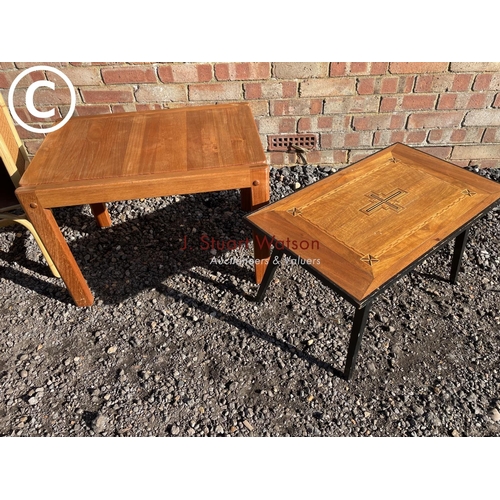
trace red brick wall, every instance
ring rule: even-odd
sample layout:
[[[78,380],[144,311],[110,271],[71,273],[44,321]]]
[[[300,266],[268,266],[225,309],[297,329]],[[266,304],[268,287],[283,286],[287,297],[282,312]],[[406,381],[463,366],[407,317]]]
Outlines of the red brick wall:
[[[297,133],[316,133],[319,138],[318,148],[306,154],[308,163],[345,165],[395,142],[405,143],[463,166],[500,167],[500,63],[426,63],[404,62],[382,63],[273,63],[45,63],[62,70],[72,81],[77,91],[76,115],[117,112],[206,104],[225,101],[247,101],[251,106],[266,149],[268,134]],[[41,110],[56,107],[58,117],[67,113],[70,92],[38,89],[35,102]],[[6,99],[9,85],[23,69],[41,63],[0,63],[0,90]],[[31,118],[24,107],[23,90],[38,76],[25,78],[16,93],[16,107],[19,115],[29,123]],[[268,152],[270,163],[275,166],[297,163],[296,154]],[[35,153],[43,137],[18,128],[30,154]]]

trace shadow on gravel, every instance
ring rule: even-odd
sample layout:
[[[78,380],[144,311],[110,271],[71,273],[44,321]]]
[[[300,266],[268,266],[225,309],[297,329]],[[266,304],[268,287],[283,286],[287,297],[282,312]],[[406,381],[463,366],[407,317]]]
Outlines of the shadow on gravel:
[[[136,200],[132,202],[112,203],[107,206],[114,224],[109,228],[98,228],[92,216],[82,213],[82,206],[54,210],[54,214],[76,260],[96,299],[106,304],[117,304],[145,290],[158,287],[171,275],[188,274],[193,267],[200,266],[229,277],[233,276],[253,283],[253,270],[235,265],[210,262],[214,256],[207,247],[232,240],[241,241],[251,241],[251,230],[243,221],[244,212],[240,209],[239,191],[200,194],[185,196],[151,213],[141,213],[146,203]],[[14,262],[27,269],[27,273],[8,267],[0,267],[1,277],[42,295],[67,303],[73,303],[62,280],[53,278],[40,254],[40,263],[28,258],[23,238],[17,238],[9,251],[0,253],[0,258],[9,263]],[[224,284],[210,282],[232,293],[244,294],[226,279]],[[243,249],[250,259],[253,255],[252,249]],[[207,277],[195,276],[208,282]],[[217,256],[223,255],[221,251],[217,251]],[[157,199],[159,204],[165,199]]]
[[[298,348],[263,331],[256,328],[252,325],[233,316],[225,313],[214,307],[176,290],[166,286],[161,286],[156,289],[161,293],[174,297],[180,301],[188,302],[198,310],[209,315],[215,312],[218,319],[223,321],[248,334],[276,346],[284,352],[290,353],[311,364],[313,364],[324,370],[329,372],[338,377],[343,378],[343,372],[334,367],[329,363],[323,361]]]

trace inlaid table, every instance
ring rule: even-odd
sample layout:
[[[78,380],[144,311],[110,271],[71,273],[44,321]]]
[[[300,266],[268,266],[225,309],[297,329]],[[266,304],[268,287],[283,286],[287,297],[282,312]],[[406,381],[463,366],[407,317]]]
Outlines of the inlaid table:
[[[345,366],[343,374],[347,380],[352,377],[364,329],[373,300],[382,292],[447,242],[455,237],[450,280],[456,282],[470,225],[497,204],[500,198],[500,184],[430,155],[398,143],[360,161],[275,203],[269,205],[246,216],[247,222],[268,242],[273,241],[273,252],[256,297],[258,301],[262,300],[283,254],[287,254],[315,276],[356,307]]]

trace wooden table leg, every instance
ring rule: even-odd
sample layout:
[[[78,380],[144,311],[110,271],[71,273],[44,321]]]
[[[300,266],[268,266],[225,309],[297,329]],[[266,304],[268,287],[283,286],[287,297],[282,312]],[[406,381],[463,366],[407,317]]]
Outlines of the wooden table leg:
[[[251,170],[252,179],[252,183],[251,187],[241,189],[241,199],[242,209],[246,211],[253,211],[269,203],[270,196],[269,179],[269,166],[262,168],[256,168]],[[267,240],[263,240],[254,230],[253,235],[254,250],[255,268],[255,279],[257,284],[261,284],[270,256],[270,246],[267,244]]]
[[[21,188],[16,190],[16,194],[28,217],[34,227],[61,276],[65,283],[74,301],[77,306],[89,306],[93,304],[94,299],[85,279],[66,242],[50,209],[43,208],[38,200],[34,191]]]
[[[106,207],[106,203],[99,203],[95,204],[91,204],[90,207],[93,215],[99,227],[111,227],[112,223],[111,219]]]

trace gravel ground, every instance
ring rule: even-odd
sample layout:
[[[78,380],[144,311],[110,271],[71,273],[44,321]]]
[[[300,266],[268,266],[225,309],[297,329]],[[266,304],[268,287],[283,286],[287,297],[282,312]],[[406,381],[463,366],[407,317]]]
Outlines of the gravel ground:
[[[297,265],[281,265],[261,305],[247,299],[256,292],[251,264],[244,261],[252,256],[251,247],[225,251],[200,248],[205,238],[223,241],[250,238],[250,228],[242,221],[238,191],[111,203],[112,228],[98,230],[86,206],[54,211],[97,301],[92,308],[75,308],[61,281],[52,277],[32,237],[19,226],[0,229],[0,283],[2,322],[0,328],[0,436],[498,436],[500,432],[500,291],[499,210],[492,211],[472,228],[457,286],[446,281],[451,263],[451,243],[379,297],[373,305],[360,352],[355,378],[349,383],[335,376],[331,367],[343,368],[353,308]],[[303,186],[334,173],[332,168],[300,166],[271,170],[272,199],[276,200]],[[490,170],[479,173],[500,182],[500,171]],[[222,257],[235,257],[235,262],[213,261]],[[181,250],[185,240],[194,248]]]

